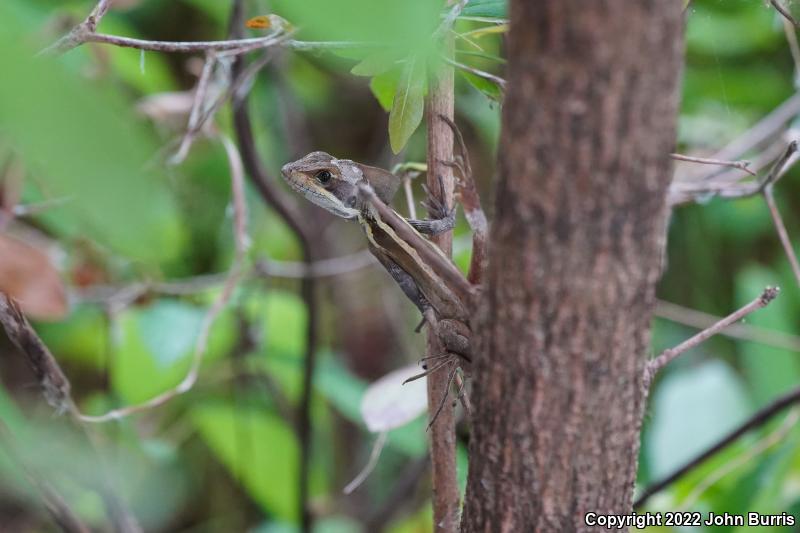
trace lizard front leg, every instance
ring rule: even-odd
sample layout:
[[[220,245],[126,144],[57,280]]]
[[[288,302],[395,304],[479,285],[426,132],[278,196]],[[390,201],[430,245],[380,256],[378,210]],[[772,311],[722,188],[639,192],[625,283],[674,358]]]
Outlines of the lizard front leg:
[[[429,201],[425,206],[433,218],[429,219],[406,219],[408,223],[420,233],[431,236],[440,234],[451,230],[455,227],[456,215],[456,207],[448,208],[435,196],[429,194]]]

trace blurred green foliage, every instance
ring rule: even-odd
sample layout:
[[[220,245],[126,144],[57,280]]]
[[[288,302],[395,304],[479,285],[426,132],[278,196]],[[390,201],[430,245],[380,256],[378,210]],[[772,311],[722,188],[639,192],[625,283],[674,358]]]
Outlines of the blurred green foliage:
[[[176,111],[178,121],[143,116],[137,109],[143,98],[192,88],[198,72],[197,58],[87,45],[58,58],[34,55],[92,9],[89,1],[6,0],[0,4],[0,170],[11,156],[25,162],[22,204],[60,198],[64,202],[26,221],[60,246],[64,278],[71,283],[76,302],[66,320],[35,326],[69,374],[80,407],[91,414],[145,400],[179,383],[190,364],[200,327],[219,285],[184,296],[145,294],[118,310],[106,299],[83,298],[86,285],[76,282],[89,272],[89,288],[223,273],[233,256],[228,164],[216,141],[200,137],[183,165],[166,165],[187,118]],[[295,279],[275,277],[245,280],[211,331],[208,350],[196,389],[153,412],[97,428],[106,465],[100,468],[77,434],[42,407],[25,366],[11,358],[3,358],[0,419],[8,425],[24,454],[87,520],[100,528],[106,521],[104,506],[94,489],[104,468],[147,531],[297,531],[298,443],[292,416],[301,392],[306,314]],[[367,47],[343,54],[284,52],[274,59],[252,89],[250,110],[259,151],[273,180],[280,165],[314,149],[387,167],[401,160],[424,160],[424,132],[419,132],[426,71],[437,59],[428,39],[443,13],[441,2],[314,1],[246,2],[248,17],[276,11],[299,28],[298,39],[390,41],[388,52]],[[420,340],[409,333],[417,316],[379,269],[368,269],[322,282],[320,364],[313,384],[311,491],[318,532],[358,531],[389,496],[410,463],[426,454],[425,421],[392,430],[379,465],[363,487],[348,497],[340,492],[367,461],[374,438],[361,423],[360,402],[369,381],[422,355]],[[713,150],[737,136],[795,91],[792,61],[778,16],[757,0],[696,0],[690,4],[678,151]],[[679,360],[656,385],[646,417],[639,482],[643,487],[671,470],[799,380],[797,352],[718,337]],[[756,199],[681,207],[671,220],[668,268],[658,296],[721,316],[755,297],[767,283],[783,286],[782,297],[747,323],[788,333],[798,332],[798,292],[763,203]],[[800,433],[794,428],[760,456],[747,457],[762,438],[781,424],[777,421],[732,447],[651,501],[649,509],[674,509],[713,473],[736,461],[744,462],[697,497],[696,508],[706,511],[800,512]],[[103,32],[150,39],[207,40],[226,36],[230,3],[213,0],[121,1],[100,24]],[[498,86],[464,71],[457,79],[457,116],[469,144],[485,205],[489,206],[499,125]],[[19,532],[48,528],[34,490],[19,467],[0,452],[0,523],[20,516]],[[298,243],[285,224],[248,188],[252,248],[248,259],[300,260]],[[457,61],[500,75],[503,68],[501,34],[469,34],[488,23],[462,19],[457,26]],[[429,488],[424,480],[385,521],[388,532],[430,531]],[[777,195],[791,235],[800,235],[800,184],[792,172],[779,184]],[[363,246],[361,234],[343,222],[329,220],[327,256],[342,255]],[[677,344],[694,330],[659,319],[655,322],[653,352]],[[496,19],[508,16],[505,1],[472,0],[463,12],[466,17]],[[463,269],[469,261],[468,233],[460,220],[455,259]],[[233,135],[227,109],[215,124],[222,133]],[[464,483],[466,452],[459,449],[459,472]],[[305,217],[321,216],[310,207]]]

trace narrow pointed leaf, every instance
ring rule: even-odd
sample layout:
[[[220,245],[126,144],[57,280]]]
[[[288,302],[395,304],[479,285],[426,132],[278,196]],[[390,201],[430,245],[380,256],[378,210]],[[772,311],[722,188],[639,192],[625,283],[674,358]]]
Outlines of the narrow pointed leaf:
[[[425,83],[424,76],[425,72],[424,63],[414,56],[408,60],[404,68],[394,97],[389,119],[389,130],[390,142],[392,149],[395,154],[401,151],[422,120],[424,108],[424,89]]]

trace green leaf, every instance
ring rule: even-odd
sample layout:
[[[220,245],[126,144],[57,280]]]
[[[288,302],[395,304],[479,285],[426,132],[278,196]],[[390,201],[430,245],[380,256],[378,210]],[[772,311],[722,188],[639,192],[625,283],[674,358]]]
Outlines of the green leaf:
[[[245,488],[253,499],[268,512],[283,520],[297,521],[296,496],[297,492],[299,455],[298,446],[293,432],[285,422],[275,416],[222,403],[194,407],[191,417],[195,426],[221,462],[228,470]]]
[[[160,147],[133,109],[132,102],[122,100],[113,84],[102,88],[69,71],[65,63],[46,57],[33,57],[36,51],[22,46],[12,31],[0,35],[0,47],[3,51],[3,81],[0,85],[0,133],[20,154],[50,197],[69,199],[51,213],[64,223],[56,226],[66,234],[87,234],[111,249],[130,258],[152,264],[175,259],[183,244],[183,230],[177,209],[165,185],[167,181],[159,166],[151,164]],[[10,29],[18,26],[9,13],[0,1],[0,17]],[[54,99],[53,88],[57,88],[58,97]]]
[[[396,155],[401,151],[422,120],[424,108],[425,74],[425,63],[413,55],[407,62],[403,70],[397,89],[395,93],[389,118],[389,133],[392,150]]]
[[[146,307],[129,308],[120,316],[118,324],[119,332],[118,345],[111,363],[112,384],[115,391],[124,403],[132,403],[144,401],[173,387],[183,379],[190,365],[199,328],[199,323],[206,313],[206,309],[194,308],[186,304],[161,300]],[[224,312],[217,320],[211,330],[204,361],[211,361],[227,351],[233,342],[233,325],[230,314]]]
[[[254,295],[250,298],[246,306],[247,316],[258,325],[264,336],[262,352],[263,356],[257,359],[257,363],[269,372],[277,381],[286,395],[291,399],[299,398],[303,381],[302,363],[305,349],[306,309],[302,301],[295,293],[277,290]]]
[[[652,400],[653,410],[652,422],[648,429],[648,458],[651,473],[657,478],[667,474],[704,449],[743,420],[750,410],[749,401],[745,390],[737,376],[728,365],[719,361],[710,361],[698,366],[694,366],[684,371],[671,372],[659,383]]]
[[[392,108],[393,101],[399,80],[399,69],[392,69],[388,71],[372,78],[370,82],[370,88],[373,94],[385,111],[389,112]]]
[[[492,81],[467,71],[459,70],[459,72],[468,83],[492,100],[499,102],[502,102],[502,92],[499,86]]]
[[[686,35],[687,52],[691,55],[702,54],[716,58],[715,61],[719,62],[719,57],[732,56],[740,56],[774,50],[783,44],[783,30],[775,22],[774,10],[765,8],[760,2],[736,2],[736,8],[728,12],[722,10],[712,9],[705,5],[697,5],[688,20]],[[737,35],[736,39],[728,38],[732,35]]]
[[[376,76],[384,73],[393,68],[397,60],[396,52],[386,51],[380,51],[369,55],[351,69],[351,73],[358,76]]]
[[[495,18],[504,19],[508,17],[507,0],[471,0],[463,10],[461,14],[462,16]]]
[[[138,326],[145,344],[153,355],[156,363],[164,368],[171,366],[192,351],[201,327],[206,311],[197,307],[182,302],[171,300],[160,300],[138,316]]]

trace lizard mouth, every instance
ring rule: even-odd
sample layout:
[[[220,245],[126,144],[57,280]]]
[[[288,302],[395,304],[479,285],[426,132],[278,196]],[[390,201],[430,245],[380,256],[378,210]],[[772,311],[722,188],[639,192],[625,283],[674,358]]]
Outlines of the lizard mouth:
[[[309,201],[316,205],[325,209],[335,215],[347,219],[354,218],[359,214],[358,210],[344,205],[336,196],[321,187],[313,187],[308,184],[308,178],[303,172],[294,172],[289,165],[285,165],[281,170],[282,177],[292,189],[301,194]]]

